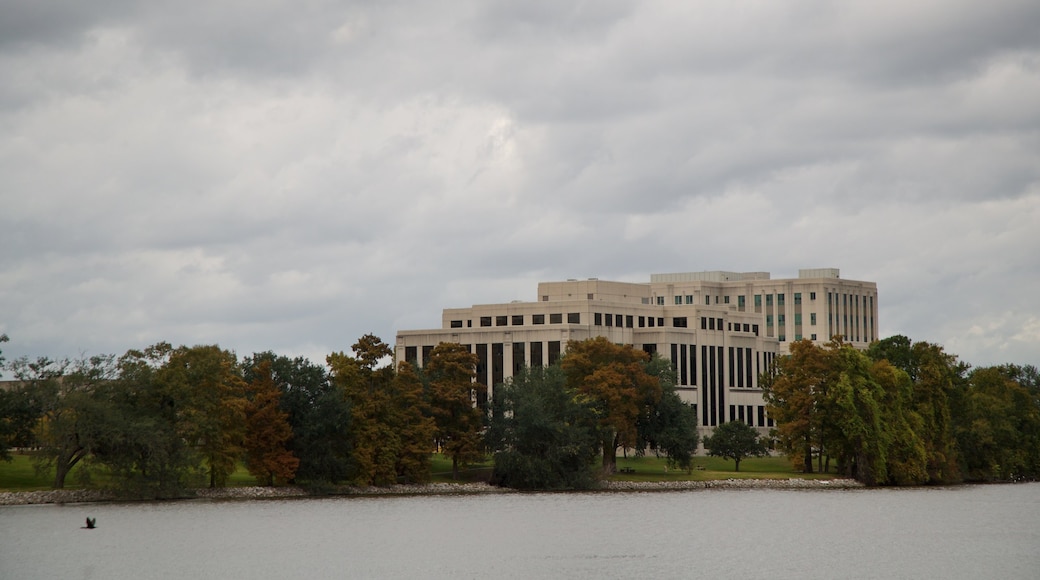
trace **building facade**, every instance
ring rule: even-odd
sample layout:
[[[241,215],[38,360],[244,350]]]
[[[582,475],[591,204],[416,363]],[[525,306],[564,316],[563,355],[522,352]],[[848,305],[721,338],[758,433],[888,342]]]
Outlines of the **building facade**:
[[[706,432],[723,422],[741,420],[761,429],[770,427],[758,380],[777,355],[786,353],[789,341],[808,339],[823,344],[836,334],[861,349],[877,338],[877,288],[875,283],[840,279],[838,268],[800,270],[797,279],[771,279],[769,273],[697,272],[652,275],[649,283],[616,282],[593,279],[538,283],[537,300],[444,309],[439,329],[398,331],[394,359],[424,367],[434,346],[444,341],[466,345],[478,358],[477,381],[492,389],[527,366],[551,365],[563,355],[568,341],[602,336],[615,343],[628,344],[671,361],[681,398],[697,407],[699,424]]]

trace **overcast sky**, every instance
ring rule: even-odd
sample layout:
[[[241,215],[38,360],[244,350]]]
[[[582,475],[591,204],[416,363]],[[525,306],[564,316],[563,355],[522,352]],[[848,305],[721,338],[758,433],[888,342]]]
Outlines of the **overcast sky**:
[[[940,343],[969,364],[1040,364],[1040,9],[1037,0],[808,1],[448,1],[210,0],[204,3],[119,0],[0,0],[0,333],[9,334],[5,357],[118,354],[155,343],[218,344],[243,356],[264,350],[322,361],[370,331],[392,345],[397,329],[438,328],[442,308],[536,299],[536,282],[588,277],[646,283],[651,273],[711,270],[770,271],[773,278],[795,277],[799,268],[837,267],[844,278],[878,283],[880,333]]]

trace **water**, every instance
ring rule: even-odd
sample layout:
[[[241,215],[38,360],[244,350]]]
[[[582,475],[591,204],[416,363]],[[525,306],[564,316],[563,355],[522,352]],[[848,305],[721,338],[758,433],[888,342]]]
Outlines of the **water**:
[[[794,578],[1040,578],[1040,484],[865,490],[711,490],[647,493],[537,494],[232,501],[193,501],[139,504],[90,504],[0,507],[0,579],[47,579],[404,578]],[[80,529],[87,515],[97,518],[97,530]]]

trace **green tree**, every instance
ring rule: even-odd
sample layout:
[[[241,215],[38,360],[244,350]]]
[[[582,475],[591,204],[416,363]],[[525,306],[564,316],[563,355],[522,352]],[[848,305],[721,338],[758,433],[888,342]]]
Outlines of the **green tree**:
[[[114,356],[96,356],[75,361],[40,358],[34,361],[23,358],[12,364],[16,378],[24,383],[22,392],[29,400],[21,403],[38,410],[39,418],[34,429],[34,443],[37,448],[34,458],[38,471],[54,471],[53,487],[58,490],[65,486],[66,478],[73,468],[92,454],[99,440],[109,427],[110,411],[98,398],[97,391],[100,384],[114,377]]]
[[[185,441],[178,427],[182,406],[176,392],[172,392],[158,376],[174,350],[169,343],[161,342],[141,350],[130,350],[118,360],[118,379],[101,385],[102,398],[112,410],[113,426],[100,440],[94,456],[113,475],[113,485],[122,492],[137,497],[158,499],[185,495],[186,489],[201,483],[204,474],[197,450]]]
[[[38,404],[23,385],[10,389],[0,389],[0,460],[9,461],[13,459],[10,453],[10,448],[27,448],[35,445],[35,436],[33,431],[39,420],[41,411]]]
[[[568,384],[593,405],[597,415],[604,474],[613,474],[616,470],[616,454],[619,447],[635,448],[638,444],[637,421],[660,401],[662,389],[659,378],[648,372],[649,355],[628,345],[615,345],[602,336],[582,341],[569,341],[566,353],[561,362]]]
[[[658,454],[663,453],[667,456],[669,467],[692,471],[694,457],[699,443],[696,412],[693,405],[682,402],[675,383],[675,374],[669,362],[654,355],[647,367],[647,372],[659,379],[662,394],[656,404],[650,401],[645,412],[637,421],[638,435],[636,449],[637,454],[641,455],[648,449]]]
[[[484,427],[484,411],[475,405],[475,401],[483,398],[484,386],[474,382],[478,357],[462,345],[455,343],[439,343],[431,352],[429,362],[424,369],[428,384],[430,411],[436,426],[436,439],[443,452],[452,459],[453,480],[458,478],[460,468],[484,457],[482,431]]]
[[[823,453],[825,428],[825,400],[830,383],[834,381],[832,365],[829,356],[822,348],[807,340],[791,342],[789,354],[777,358],[775,368],[764,374],[760,382],[763,387],[763,397],[767,405],[767,411],[776,423],[775,435],[781,448],[791,457],[802,464],[804,473],[812,473],[814,450]]]
[[[299,461],[288,447],[293,432],[288,421],[288,414],[279,407],[281,392],[274,380],[270,361],[262,361],[254,373],[256,377],[250,382],[248,387],[251,397],[245,409],[246,419],[246,433],[245,438],[246,464],[251,474],[267,486],[285,483],[294,479]]]
[[[867,352],[868,356],[876,361],[884,360],[907,374],[912,384],[909,406],[921,423],[916,431],[923,444],[927,463],[928,483],[952,483],[960,481],[962,477],[955,433],[953,412],[963,388],[967,366],[957,361],[957,357],[946,353],[940,345],[924,342],[913,342],[901,334],[872,343]]]
[[[1013,366],[975,368],[969,375],[959,416],[957,434],[968,478],[972,480],[1009,480],[1040,476],[1040,462],[1037,457],[1040,446],[1040,407],[1030,389],[1018,382]]]
[[[746,457],[760,457],[768,454],[768,447],[754,428],[742,421],[732,421],[722,424],[714,429],[711,436],[705,437],[704,444],[710,456],[720,457],[735,460],[735,471],[739,471],[739,464]]]
[[[425,481],[429,478],[429,457],[432,450],[434,423],[432,418],[425,415],[426,408],[422,384],[409,366],[397,374],[389,363],[392,353],[390,346],[374,335],[365,334],[353,346],[354,357],[335,352],[327,358],[335,382],[343,389],[352,406],[352,435],[357,468],[353,483],[360,485],[388,485],[400,480]]]
[[[503,384],[496,386],[493,403],[495,410],[487,438],[489,447],[495,452],[493,481],[501,486],[522,489],[588,489],[596,484],[593,466],[599,447],[596,420],[592,407],[569,386],[558,364],[550,367],[526,368]]]
[[[205,462],[210,487],[222,487],[235,468],[244,450],[242,445],[245,437],[245,382],[241,374],[235,354],[221,349],[216,344],[190,347],[179,347],[171,352],[168,360],[158,372],[157,379],[174,402],[178,415],[177,428],[179,435],[198,451]]]
[[[267,351],[246,358],[244,362],[246,380],[255,380],[255,370],[261,362],[268,361],[271,366],[273,378],[281,391],[280,406],[287,413],[292,432],[290,448],[300,462],[296,474],[296,481],[309,484],[325,484],[346,481],[355,470],[351,437],[351,406],[342,388],[331,383],[325,368],[302,357],[290,358]]]

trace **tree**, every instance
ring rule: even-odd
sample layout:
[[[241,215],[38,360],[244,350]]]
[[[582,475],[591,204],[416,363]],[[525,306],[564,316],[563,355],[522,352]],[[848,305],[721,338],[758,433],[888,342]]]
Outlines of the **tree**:
[[[805,473],[812,473],[814,449],[823,454],[824,442],[824,399],[829,385],[833,380],[831,364],[824,350],[809,340],[791,342],[789,354],[777,358],[774,369],[770,369],[760,380],[768,413],[776,422],[775,434],[781,448],[791,457],[801,462]]]
[[[174,402],[178,413],[177,428],[179,435],[198,451],[205,462],[210,487],[222,487],[234,469],[243,451],[242,445],[245,435],[245,382],[240,373],[236,355],[213,345],[175,348],[156,376]]]
[[[293,479],[300,462],[288,448],[293,433],[288,421],[288,414],[279,408],[281,393],[274,381],[270,361],[262,361],[255,371],[256,378],[248,384],[251,397],[245,409],[246,423],[245,449],[247,466],[251,474],[268,486],[285,483]]]
[[[760,457],[768,454],[768,446],[759,436],[756,430],[743,421],[731,421],[715,428],[711,436],[705,438],[704,444],[710,455],[735,460],[735,471],[739,471],[739,464],[745,457]]]
[[[636,350],[629,345],[615,345],[602,336],[582,341],[570,341],[561,365],[569,386],[592,404],[597,414],[604,473],[609,474],[616,472],[616,452],[619,447],[635,447],[638,443],[637,421],[659,402],[662,390],[659,379],[647,371],[647,364],[651,358],[645,352]]]
[[[351,406],[342,388],[331,383],[324,367],[301,357],[291,359],[268,351],[245,358],[244,365],[246,380],[255,380],[256,370],[262,362],[270,362],[272,377],[281,392],[280,407],[285,412],[292,431],[290,449],[300,462],[296,472],[296,481],[311,484],[337,483],[348,479],[355,470],[351,437]]]
[[[35,441],[34,429],[39,419],[41,410],[24,385],[8,390],[0,388],[0,460],[9,461],[13,459],[10,453],[10,448],[25,448],[33,446]]]
[[[675,383],[675,374],[669,362],[654,355],[647,368],[648,373],[658,377],[661,387],[661,396],[656,405],[647,406],[647,412],[637,421],[638,439],[636,453],[641,456],[647,449],[667,455],[669,467],[691,471],[693,466],[693,457],[698,447],[697,416],[693,405],[684,403],[679,396]]]
[[[484,386],[474,382],[478,357],[462,345],[455,343],[440,343],[431,351],[429,363],[424,368],[429,384],[430,411],[436,426],[436,438],[443,452],[452,459],[452,477],[457,480],[460,467],[484,457],[483,439],[481,434],[484,427],[484,412],[473,403],[481,397]]]
[[[109,408],[99,400],[97,391],[100,384],[114,377],[114,356],[96,356],[75,361],[40,358],[34,361],[23,358],[12,364],[16,378],[24,382],[21,404],[35,410],[39,418],[34,429],[34,442],[37,448],[34,458],[38,471],[54,470],[53,488],[60,489],[64,487],[66,478],[73,468],[92,454],[99,440],[109,426],[110,415]]]
[[[343,389],[352,406],[352,436],[357,469],[354,478],[354,483],[360,485],[389,485],[397,482],[399,478],[411,481],[426,481],[429,477],[429,456],[432,449],[434,423],[432,418],[424,415],[426,409],[422,385],[409,365],[396,374],[392,365],[376,366],[391,358],[392,352],[389,346],[373,335],[365,334],[353,346],[354,357],[335,352],[327,358],[335,382]]]
[[[487,436],[489,446],[495,453],[493,480],[498,485],[520,489],[586,489],[594,486],[597,480],[592,469],[599,447],[596,420],[593,409],[569,386],[558,364],[550,367],[526,368],[495,389],[493,418]]]
[[[967,366],[957,361],[957,357],[944,352],[941,346],[925,342],[913,342],[901,334],[871,344],[867,351],[868,356],[876,361],[884,360],[907,374],[912,384],[908,405],[920,423],[916,431],[922,442],[926,459],[927,481],[933,483],[954,483],[962,479],[954,427],[953,409],[963,388],[964,376]]]
[[[1040,475],[1040,410],[1036,396],[1016,379],[1021,377],[1014,366],[985,367],[975,369],[969,374],[958,421],[957,435],[968,478],[974,480],[1012,480]]]

